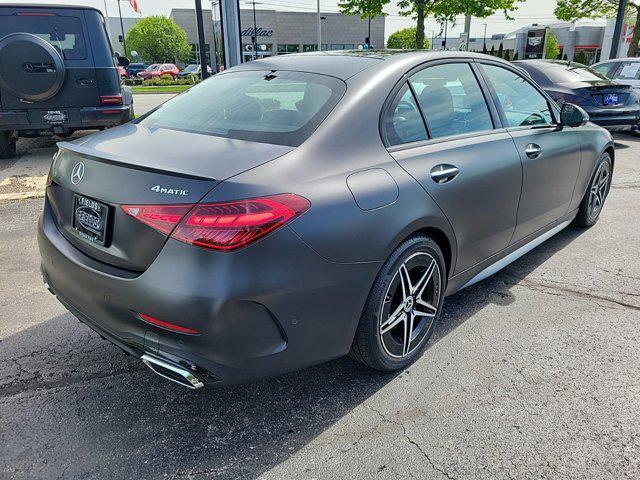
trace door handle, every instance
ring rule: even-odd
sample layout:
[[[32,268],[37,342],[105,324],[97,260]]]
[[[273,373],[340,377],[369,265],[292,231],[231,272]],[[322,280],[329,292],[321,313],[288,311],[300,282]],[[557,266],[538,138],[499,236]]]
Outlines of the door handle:
[[[430,172],[431,177],[436,183],[441,184],[446,183],[452,180],[459,174],[459,170],[456,166],[448,164],[440,164],[433,167]]]
[[[537,158],[541,155],[543,151],[541,147],[535,143],[531,143],[525,146],[525,153],[529,158],[533,159]]]

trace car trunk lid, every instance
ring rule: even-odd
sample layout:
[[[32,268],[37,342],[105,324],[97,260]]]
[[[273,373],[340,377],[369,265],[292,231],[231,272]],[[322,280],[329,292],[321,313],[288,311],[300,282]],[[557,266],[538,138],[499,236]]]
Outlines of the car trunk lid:
[[[97,134],[78,143],[61,142],[52,168],[51,181],[47,194],[58,228],[68,241],[85,254],[101,262],[129,271],[142,272],[153,262],[169,237],[133,218],[122,209],[122,205],[193,205],[224,179],[257,166],[289,151],[293,148],[168,130],[152,131],[134,124],[130,124]]]

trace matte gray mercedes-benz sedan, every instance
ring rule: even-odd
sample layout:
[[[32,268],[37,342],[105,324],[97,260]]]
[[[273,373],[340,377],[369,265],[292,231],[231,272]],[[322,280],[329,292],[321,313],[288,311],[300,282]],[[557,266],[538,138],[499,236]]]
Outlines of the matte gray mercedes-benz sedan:
[[[136,121],[60,146],[51,168],[38,235],[45,283],[61,302],[83,322],[164,377],[195,389],[205,384],[245,381],[300,368],[349,354],[375,369],[387,371],[406,367],[422,353],[441,312],[444,297],[495,272],[572,223],[585,228],[596,223],[610,188],[614,162],[612,135],[589,122],[584,110],[567,103],[561,109],[520,69],[490,56],[449,52],[379,52],[373,51],[279,56],[243,64],[199,84]]]

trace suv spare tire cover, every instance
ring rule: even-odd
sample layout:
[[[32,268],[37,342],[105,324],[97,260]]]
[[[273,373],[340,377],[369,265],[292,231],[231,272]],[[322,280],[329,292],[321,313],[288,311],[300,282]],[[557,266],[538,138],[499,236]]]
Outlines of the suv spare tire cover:
[[[64,83],[65,75],[64,61],[61,55],[53,45],[40,37],[26,33],[14,33],[0,39],[0,88],[24,100],[34,102],[46,100],[56,95]]]

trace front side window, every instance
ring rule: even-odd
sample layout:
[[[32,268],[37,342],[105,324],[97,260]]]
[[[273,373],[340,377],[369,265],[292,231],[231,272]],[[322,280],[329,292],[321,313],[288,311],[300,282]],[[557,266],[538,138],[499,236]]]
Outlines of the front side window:
[[[554,125],[553,117],[547,99],[526,80],[514,72],[498,66],[484,64],[482,66],[497,95],[498,99],[506,118],[509,127]]]
[[[324,119],[341,98],[346,89],[344,82],[329,76],[297,72],[248,71],[223,73],[197,85],[167,102],[142,120],[140,124],[149,128],[159,127],[258,142],[297,146],[305,140]]]
[[[428,129],[432,138],[436,138],[494,129],[493,123],[483,94],[476,78],[469,64],[465,63],[453,63],[428,67],[411,76],[409,80],[417,95],[419,104],[424,114]]]
[[[427,139],[427,135],[424,123],[419,108],[411,91],[405,83],[393,100],[386,114],[383,126],[388,144],[392,146],[425,140]]]

